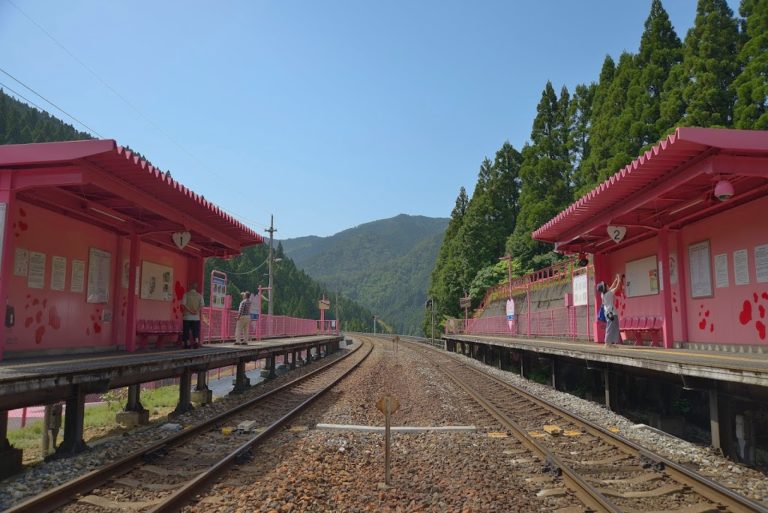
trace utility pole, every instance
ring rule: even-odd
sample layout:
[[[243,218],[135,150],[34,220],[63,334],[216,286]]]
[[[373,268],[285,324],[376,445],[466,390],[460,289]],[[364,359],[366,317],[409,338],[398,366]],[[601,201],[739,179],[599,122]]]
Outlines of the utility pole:
[[[431,342],[434,346],[434,333],[435,317],[434,313],[435,307],[435,300],[430,296],[425,303],[425,307],[431,309]]]
[[[434,341],[435,335],[434,331],[435,327],[435,301],[436,300],[432,299],[430,300],[431,304],[431,335],[432,343],[434,346]]]
[[[271,215],[270,223],[270,227],[271,228],[264,230],[270,234],[269,244],[268,267],[268,285],[269,291],[268,314],[271,318],[273,314],[273,307],[275,297],[273,279],[273,236],[275,231],[273,223],[273,215]]]
[[[338,291],[336,288],[335,293],[335,309],[336,325],[336,329],[337,333],[341,333],[341,327],[339,313]]]

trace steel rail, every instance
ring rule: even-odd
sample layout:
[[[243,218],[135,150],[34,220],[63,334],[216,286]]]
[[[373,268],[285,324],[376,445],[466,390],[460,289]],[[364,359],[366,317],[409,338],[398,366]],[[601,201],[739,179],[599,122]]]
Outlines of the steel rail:
[[[438,364],[438,368],[454,381],[478,403],[489,412],[504,426],[510,429],[521,443],[544,461],[561,470],[566,486],[576,493],[577,497],[591,510],[597,512],[617,512],[622,510],[613,503],[568,466],[547,448],[537,442],[521,427],[488,401],[478,392],[451,371]]]
[[[666,471],[671,478],[683,484],[691,485],[696,492],[713,502],[727,507],[731,511],[735,513],[768,513],[768,507],[739,494],[721,484],[711,480],[702,475],[644,447],[629,439],[608,430],[576,414],[569,412],[558,406],[545,401],[511,384],[472,366],[457,362],[461,365],[494,381],[506,388],[514,391],[527,399],[564,417],[575,424],[581,425],[593,435],[610,441],[621,450],[634,456],[643,457],[664,465]]]
[[[119,460],[96,469],[70,481],[32,497],[4,511],[4,513],[49,513],[71,502],[72,498],[79,494],[87,493],[107,482],[127,472],[143,462],[145,458],[153,454],[160,454],[164,450],[178,445],[202,432],[210,429],[230,416],[264,401],[280,392],[296,385],[335,365],[356,353],[363,346],[361,344],[345,355],[292,380],[270,391],[266,392],[212,418],[151,445],[140,449]]]
[[[620,450],[633,456],[644,457],[664,466],[666,471],[672,479],[682,484],[690,486],[692,490],[714,503],[725,507],[735,513],[768,513],[768,507],[760,503],[739,494],[723,485],[712,480],[640,445],[635,442],[610,431],[576,414],[571,413],[560,407],[534,396],[528,392],[482,370],[460,362],[457,358],[446,353],[456,364],[475,372],[522,396],[540,406],[555,412],[574,424],[580,425],[592,435],[607,440],[612,443]],[[437,351],[420,344],[417,346],[429,351]]]
[[[196,494],[209,485],[210,482],[220,477],[221,473],[254,447],[265,440],[292,418],[300,413],[321,396],[350,374],[354,370],[370,355],[373,349],[372,343],[366,354],[357,362],[331,383],[315,393],[282,417],[271,424],[263,431],[237,448],[213,466],[185,484],[162,502],[149,510],[149,513],[165,513],[178,511],[192,499]]]

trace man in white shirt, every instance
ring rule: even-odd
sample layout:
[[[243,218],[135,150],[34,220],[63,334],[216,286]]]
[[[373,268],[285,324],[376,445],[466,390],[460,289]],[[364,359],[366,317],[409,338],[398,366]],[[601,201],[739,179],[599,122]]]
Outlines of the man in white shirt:
[[[238,310],[238,315],[235,333],[235,345],[246,345],[249,338],[249,330],[251,317],[250,314],[251,307],[250,292],[241,292],[242,301],[240,303]]]
[[[190,283],[189,289],[183,296],[180,304],[183,314],[183,319],[182,340],[185,348],[190,348],[190,333],[192,340],[192,347],[197,348],[200,344],[200,315],[204,302],[202,295],[197,290],[197,283]]]

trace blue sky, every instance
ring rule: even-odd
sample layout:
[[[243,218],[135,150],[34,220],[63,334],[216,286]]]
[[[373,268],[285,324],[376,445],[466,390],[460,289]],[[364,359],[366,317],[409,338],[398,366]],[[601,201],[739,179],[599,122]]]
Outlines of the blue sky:
[[[528,138],[537,103],[547,79],[557,88],[595,81],[605,55],[637,50],[651,0],[453,1],[241,1],[237,2],[0,0],[0,67],[86,124],[101,136],[132,147],[175,177],[262,233],[274,213],[278,238],[331,234],[359,224],[404,213],[440,217],[449,216],[460,187],[473,188],[480,163],[508,140],[519,149]],[[696,0],[664,0],[664,4],[681,40],[694,21]],[[0,81],[79,129],[83,128],[0,72]],[[47,36],[37,25],[52,35],[67,51]],[[728,1],[736,12],[737,0]]]

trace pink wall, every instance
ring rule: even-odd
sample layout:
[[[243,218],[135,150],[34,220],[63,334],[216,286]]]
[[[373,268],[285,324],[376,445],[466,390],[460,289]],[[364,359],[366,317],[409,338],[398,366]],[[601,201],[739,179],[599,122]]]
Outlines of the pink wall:
[[[67,349],[124,345],[125,323],[127,304],[127,290],[122,287],[122,264],[118,254],[118,235],[102,229],[20,201],[9,215],[13,228],[13,235],[10,241],[12,259],[17,247],[46,254],[44,287],[40,289],[29,288],[27,276],[15,276],[11,265],[9,302],[14,308],[16,316],[15,326],[6,330],[5,352]],[[179,287],[187,281],[188,260],[180,254],[142,243],[140,260],[147,260],[173,268],[174,295],[172,301],[138,300],[137,319],[176,319],[180,317],[178,311]],[[91,304],[86,302],[89,255],[89,248],[97,248],[111,253],[111,275],[109,281],[109,302],[105,304]],[[52,256],[66,257],[66,271],[63,291],[52,290]],[[71,292],[73,258],[85,263],[83,292]],[[130,252],[130,240],[124,237],[121,252],[127,262]],[[112,320],[107,319],[111,312]]]
[[[757,283],[755,269],[755,246],[768,244],[768,231],[765,218],[768,207],[768,198],[763,198],[723,213],[716,217],[686,227],[682,233],[684,252],[687,259],[687,246],[705,240],[710,240],[710,260],[713,296],[708,298],[690,298],[690,281],[688,287],[688,323],[689,337],[692,342],[750,344],[768,344],[766,331],[768,302],[768,283]],[[748,257],[749,284],[736,286],[734,272],[734,251],[746,249]],[[728,287],[716,288],[714,255],[727,254],[728,270]]]
[[[768,198],[763,198],[686,227],[682,231],[682,254],[685,276],[680,275],[672,286],[673,333],[675,342],[682,341],[681,301],[687,302],[688,343],[740,344],[758,345],[768,343],[766,328],[768,324],[768,283],[757,283],[755,271],[755,246],[768,244],[768,233],[763,217],[768,210]],[[688,246],[704,240],[710,240],[710,267],[713,296],[705,298],[692,298],[688,254]],[[606,259],[608,269],[605,275],[612,277],[617,273],[624,273],[625,263],[656,254],[658,262],[658,238],[653,238],[609,254]],[[663,316],[663,295],[661,291],[657,294],[630,298],[620,295],[617,301],[621,317]],[[749,285],[735,285],[733,261],[733,252],[745,248],[748,255]],[[728,287],[717,288],[715,278],[715,257],[719,254],[726,254],[728,262]],[[670,254],[677,258],[676,233],[670,232],[669,238]],[[686,279],[686,297],[682,298],[680,292],[681,279]]]

